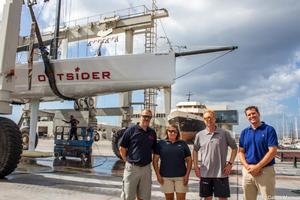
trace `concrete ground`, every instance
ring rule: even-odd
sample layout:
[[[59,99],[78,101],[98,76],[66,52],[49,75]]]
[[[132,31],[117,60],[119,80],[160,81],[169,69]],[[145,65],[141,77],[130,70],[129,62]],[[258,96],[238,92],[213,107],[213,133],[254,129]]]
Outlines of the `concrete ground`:
[[[112,153],[110,141],[105,140],[94,143],[93,150],[93,157],[91,163],[82,163],[78,158],[68,158],[65,160],[54,159],[54,157],[40,158],[23,158],[16,171],[5,179],[0,181],[0,200],[5,200],[12,199],[16,200],[20,199],[25,200],[61,200],[69,198],[73,200],[80,200],[84,199],[93,200],[109,200],[120,199],[124,163],[116,158]],[[296,191],[300,189],[300,169],[293,167],[292,163],[284,162],[283,163],[277,162],[276,167],[277,176],[276,195],[276,199],[300,199],[300,194]],[[241,176],[236,174],[230,176],[231,196],[231,200],[242,199]],[[190,190],[187,194],[187,199],[200,199],[198,195],[198,179],[192,171],[189,183]],[[53,151],[53,140],[49,139],[41,139],[36,151],[45,152],[49,152]],[[153,173],[152,199],[164,199],[164,195],[160,191],[159,185]],[[235,165],[234,172],[240,172],[241,166]]]

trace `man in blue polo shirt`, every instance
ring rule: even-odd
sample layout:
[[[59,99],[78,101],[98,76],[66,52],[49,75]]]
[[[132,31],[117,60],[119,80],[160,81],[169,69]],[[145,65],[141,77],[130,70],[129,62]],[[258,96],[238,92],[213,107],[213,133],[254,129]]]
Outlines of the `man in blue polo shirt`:
[[[260,114],[258,108],[255,106],[250,106],[245,109],[245,113],[247,118],[251,125],[247,128],[246,128],[241,132],[239,146],[239,154],[240,160],[243,166],[243,178],[244,200],[256,200],[258,191],[260,192],[265,200],[274,199],[275,191],[275,170],[274,172],[275,156],[277,152],[278,142],[277,135],[275,129],[271,126],[266,124],[260,120]]]
[[[147,109],[142,111],[140,119],[139,124],[133,126],[129,128],[125,131],[120,143],[120,152],[122,159],[126,162],[124,171],[123,180],[123,185],[121,198],[125,200],[133,200],[137,198],[139,200],[151,200],[151,185],[152,181],[151,177],[152,173],[151,170],[152,152],[156,147],[157,141],[156,132],[152,129],[149,126],[152,116],[152,111]]]

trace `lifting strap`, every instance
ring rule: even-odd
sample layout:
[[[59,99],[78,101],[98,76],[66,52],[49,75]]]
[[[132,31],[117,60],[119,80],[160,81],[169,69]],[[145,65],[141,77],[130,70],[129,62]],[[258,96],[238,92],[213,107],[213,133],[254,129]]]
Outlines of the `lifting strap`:
[[[38,42],[39,48],[41,52],[41,54],[45,69],[45,73],[48,79],[50,87],[53,93],[58,97],[64,100],[75,100],[75,98],[65,96],[62,94],[60,92],[57,87],[55,78],[54,74],[54,70],[53,66],[50,62],[49,58],[48,57],[49,54],[46,48],[46,46],[44,46],[39,28],[39,27],[36,20],[32,6],[32,4],[28,4],[29,9],[33,24],[34,22],[35,24],[35,29],[36,35]]]

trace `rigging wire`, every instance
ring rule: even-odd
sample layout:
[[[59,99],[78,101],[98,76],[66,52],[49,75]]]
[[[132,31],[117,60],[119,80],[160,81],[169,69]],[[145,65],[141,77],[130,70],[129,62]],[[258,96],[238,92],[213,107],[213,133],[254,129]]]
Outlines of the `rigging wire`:
[[[67,10],[68,0],[64,1],[63,2],[63,9],[64,7],[63,12],[63,22],[64,26],[66,26],[67,16]]]
[[[65,0],[65,4],[64,6],[65,10],[64,13],[65,11],[64,16],[64,20],[65,26],[70,26],[70,20],[72,5],[72,0]]]
[[[65,16],[64,21],[65,27],[69,27],[70,25],[70,17],[72,5],[72,0],[66,0],[65,3],[65,14],[64,18]],[[72,57],[72,50],[71,52],[69,42],[67,44],[67,46],[66,57],[69,58],[67,57]],[[68,41],[69,41],[69,34],[67,34],[67,39],[66,37],[67,41]]]
[[[213,62],[229,53],[233,51],[234,50],[229,50],[231,51],[226,52],[223,54],[216,57],[201,65],[196,67],[185,73],[175,78],[175,80],[176,80],[185,76],[191,73],[192,73],[192,72],[205,67],[207,65]]]
[[[46,3],[47,2],[43,2],[43,4],[39,11],[38,15],[37,16],[37,20],[38,20],[41,14],[45,7]]]
[[[73,6],[72,4],[72,0],[70,0],[69,3],[69,9],[68,13],[69,11],[68,16],[69,14],[68,19],[69,24],[70,23],[71,17],[71,10]]]
[[[17,53],[17,63],[21,63],[24,61],[22,61],[24,56],[26,55],[22,53]],[[39,10],[38,12],[37,19],[38,20],[42,12],[45,8],[46,2],[44,1],[42,6]],[[29,50],[29,47],[26,49]]]
[[[171,51],[174,51],[171,43],[168,36],[167,35],[163,24],[160,18],[159,21],[161,25],[163,31],[166,39]]]
[[[86,58],[88,55],[89,46],[88,48],[89,37],[89,31],[87,27],[86,36],[86,41],[87,45],[86,46]],[[87,21],[86,23],[88,26],[89,22],[89,17],[87,17]]]

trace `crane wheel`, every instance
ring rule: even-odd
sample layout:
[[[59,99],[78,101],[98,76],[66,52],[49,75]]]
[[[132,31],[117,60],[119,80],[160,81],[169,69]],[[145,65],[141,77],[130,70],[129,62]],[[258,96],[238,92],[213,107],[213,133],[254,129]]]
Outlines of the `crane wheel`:
[[[113,133],[112,140],[112,149],[114,153],[118,158],[122,159],[122,158],[119,152],[120,142],[120,140],[126,130],[126,128],[123,128]]]
[[[29,148],[29,128],[24,128],[21,130],[22,138],[22,142],[23,150],[28,150]],[[38,134],[36,133],[35,146],[36,149],[38,142]]]
[[[95,102],[93,98],[92,97],[88,97],[86,100],[86,104],[88,108],[95,108]]]
[[[6,118],[0,117],[0,178],[3,178],[13,172],[16,168],[21,158],[22,148],[22,142],[21,133],[17,125],[11,120]]]

